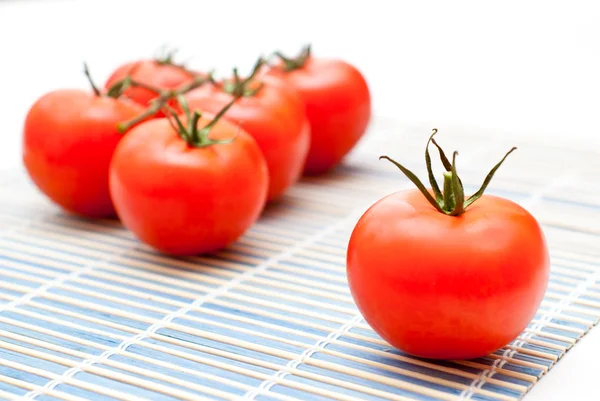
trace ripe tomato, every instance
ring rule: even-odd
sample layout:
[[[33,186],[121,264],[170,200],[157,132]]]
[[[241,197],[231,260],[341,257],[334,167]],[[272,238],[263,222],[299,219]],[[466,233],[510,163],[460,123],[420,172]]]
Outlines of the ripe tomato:
[[[44,95],[32,105],[25,119],[23,134],[23,162],[30,177],[40,190],[53,201],[70,212],[89,217],[110,217],[115,215],[108,188],[108,169],[113,152],[122,137],[117,131],[117,124],[135,117],[143,112],[143,108],[135,103],[103,96],[81,90],[57,90]]]
[[[222,112],[211,121],[209,115],[188,117],[179,127],[171,125],[167,118],[155,119],[141,124],[131,130],[116,149],[110,168],[110,190],[118,214],[124,226],[130,230],[142,241],[162,252],[174,255],[192,255],[217,251],[237,239],[257,220],[265,204],[268,187],[268,172],[265,160],[255,140],[237,126],[224,120],[218,120]]]
[[[138,61],[126,63],[115,70],[110,76],[105,84],[107,90],[117,83],[128,76],[138,82],[154,88],[164,90],[175,89],[186,83],[192,81],[195,77],[194,73],[180,66],[171,63],[170,60],[165,61],[157,60],[140,60]],[[158,94],[154,91],[144,87],[131,87],[124,90],[124,95],[136,102],[144,106],[148,106],[152,100],[158,97]],[[159,117],[164,116],[161,111],[156,115]]]
[[[419,357],[443,359],[463,359],[481,357],[500,348],[515,339],[532,319],[544,296],[549,276],[549,256],[543,233],[536,219],[519,205],[507,199],[484,195],[479,198],[496,169],[504,159],[494,169],[474,199],[465,201],[455,167],[446,160],[445,191],[428,190],[407,170],[397,164],[413,181],[419,184],[419,189],[397,192],[382,199],[369,208],[356,225],[350,239],[347,256],[347,273],[351,292],[364,318],[378,334],[396,348]],[[475,199],[479,199],[468,211],[464,211]],[[423,191],[427,191],[430,199],[426,198]]]
[[[211,85],[205,85],[188,93],[187,100],[190,107],[216,113],[232,100],[234,96],[242,96],[225,115],[228,120],[242,124],[244,130],[254,137],[262,151],[268,166],[270,179],[268,199],[273,200],[281,196],[287,188],[294,184],[301,176],[310,143],[310,127],[304,111],[304,105],[295,91],[278,80],[267,77],[258,82],[252,78],[262,63],[259,62],[251,76],[237,84],[232,80]]]
[[[340,163],[345,155],[351,151],[366,131],[371,115],[371,102],[369,89],[365,79],[357,68],[341,60],[317,58],[310,55],[310,49],[308,46],[298,59],[288,59],[279,54],[283,60],[281,64],[270,69],[266,74],[278,77],[297,90],[306,106],[306,112],[311,128],[311,142],[304,173],[310,175],[321,174],[333,168]]]

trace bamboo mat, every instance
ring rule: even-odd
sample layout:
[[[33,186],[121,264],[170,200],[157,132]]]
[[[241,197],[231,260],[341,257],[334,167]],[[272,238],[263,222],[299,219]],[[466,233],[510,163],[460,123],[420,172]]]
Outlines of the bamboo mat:
[[[36,192],[22,171],[0,176],[0,399],[13,400],[240,400],[518,400],[600,319],[600,184],[597,179],[600,168],[596,153],[582,148],[563,149],[521,140],[510,142],[497,138],[441,130],[438,139],[448,150],[459,149],[458,166],[470,194],[511,145],[520,146],[499,171],[488,192],[514,199],[529,209],[543,225],[551,249],[552,271],[547,296],[530,326],[512,344],[482,359],[436,362],[409,357],[384,343],[361,318],[348,291],[345,275],[345,247],[354,224],[367,207],[382,196],[412,185],[390,164],[377,158],[385,153],[408,165],[424,180],[423,148],[432,127],[403,127],[381,119],[374,122],[367,137],[337,171],[324,177],[302,180],[279,204],[268,207],[260,221],[239,241],[216,256],[173,259],[156,254],[138,242],[115,221],[86,221],[61,212]]]

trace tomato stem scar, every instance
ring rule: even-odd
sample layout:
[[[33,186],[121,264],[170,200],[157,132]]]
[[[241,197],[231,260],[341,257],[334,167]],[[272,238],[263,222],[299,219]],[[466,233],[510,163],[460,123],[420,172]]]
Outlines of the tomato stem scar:
[[[380,159],[386,159],[398,167],[410,181],[414,183],[420,191],[434,208],[440,212],[450,216],[459,216],[465,212],[467,208],[481,197],[498,169],[512,152],[518,148],[512,147],[497,164],[493,167],[484,180],[479,190],[465,200],[464,188],[456,169],[456,159],[458,152],[454,151],[452,157],[452,162],[450,162],[440,145],[435,141],[434,137],[439,130],[433,128],[432,133],[427,142],[425,153],[425,158],[429,181],[431,185],[431,193],[425,186],[416,175],[394,160],[387,156],[380,156]],[[443,191],[441,191],[433,173],[429,151],[429,146],[432,142],[437,149],[442,163],[446,171],[443,174],[444,180],[443,187]]]

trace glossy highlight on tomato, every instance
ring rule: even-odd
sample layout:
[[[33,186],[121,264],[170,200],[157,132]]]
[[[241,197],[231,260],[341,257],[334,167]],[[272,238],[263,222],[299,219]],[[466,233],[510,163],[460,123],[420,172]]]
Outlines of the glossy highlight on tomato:
[[[447,193],[427,190],[442,211],[438,210],[420,189],[400,191],[385,197],[370,207],[356,224],[350,239],[347,254],[347,272],[350,289],[358,307],[366,320],[381,337],[400,350],[419,357],[442,359],[466,359],[484,356],[510,343],[523,331],[534,316],[544,296],[549,276],[549,256],[546,242],[540,225],[528,211],[512,201],[495,196],[479,194],[476,200],[459,206],[451,203],[461,197],[462,185],[448,176],[457,176],[454,163],[446,162],[449,168],[445,174]],[[466,204],[468,209],[456,214]]]

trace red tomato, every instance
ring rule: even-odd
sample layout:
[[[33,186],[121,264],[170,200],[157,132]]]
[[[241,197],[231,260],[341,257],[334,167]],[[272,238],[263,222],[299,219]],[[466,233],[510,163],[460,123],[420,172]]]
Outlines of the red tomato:
[[[337,166],[358,142],[365,132],[371,117],[371,102],[369,88],[363,75],[353,66],[341,60],[315,58],[307,52],[298,60],[292,60],[270,69],[267,74],[279,77],[298,91],[306,107],[306,113],[311,126],[311,143],[304,173],[310,175],[321,174]]]
[[[543,233],[536,219],[518,204],[502,198],[484,195],[467,211],[455,216],[436,210],[420,190],[408,190],[392,194],[375,203],[359,220],[351,236],[347,256],[347,272],[350,289],[359,309],[368,323],[381,337],[400,350],[419,357],[442,359],[465,359],[483,356],[498,349],[512,341],[523,331],[535,314],[544,296],[549,276],[549,256]]]
[[[265,160],[255,140],[236,125],[224,120],[217,121],[210,131],[210,140],[198,129],[194,135],[202,139],[203,145],[197,140],[187,140],[164,118],[149,121],[139,125],[130,131],[116,149],[110,168],[110,191],[121,222],[142,241],[162,252],[174,255],[193,255],[216,251],[235,241],[257,220],[265,204],[268,187],[268,172]],[[201,126],[209,124],[209,118],[207,114],[198,121]],[[233,141],[226,143],[217,142],[236,137]],[[207,141],[218,141],[211,144]]]
[[[247,92],[227,111],[226,118],[243,126],[244,130],[254,137],[265,157],[269,170],[270,181],[268,199],[273,200],[281,196],[287,188],[294,184],[301,176],[310,143],[310,129],[304,110],[304,106],[301,100],[293,89],[272,78],[265,78],[262,82],[262,87],[254,93],[260,83],[254,81],[250,82],[253,88],[240,88]],[[233,94],[226,92],[227,84],[221,83],[214,85],[206,85],[190,92],[187,97],[189,107],[216,113],[233,99]]]
[[[117,131],[117,124],[135,117],[143,112],[143,108],[134,103],[97,95],[80,90],[57,90],[44,95],[30,108],[24,124],[23,139],[23,161],[29,176],[41,191],[53,201],[68,211],[88,217],[110,217],[115,215],[108,188],[108,170],[111,158],[115,148],[122,137]]]
[[[109,89],[118,82],[129,76],[134,80],[157,89],[175,89],[182,85],[191,81],[195,78],[193,73],[179,66],[154,60],[142,60],[127,63],[117,68],[110,76],[105,84],[105,88]],[[124,91],[124,95],[136,102],[144,106],[148,106],[150,101],[158,97],[157,93],[146,88],[138,87],[130,87]],[[161,111],[156,116],[164,116]]]

